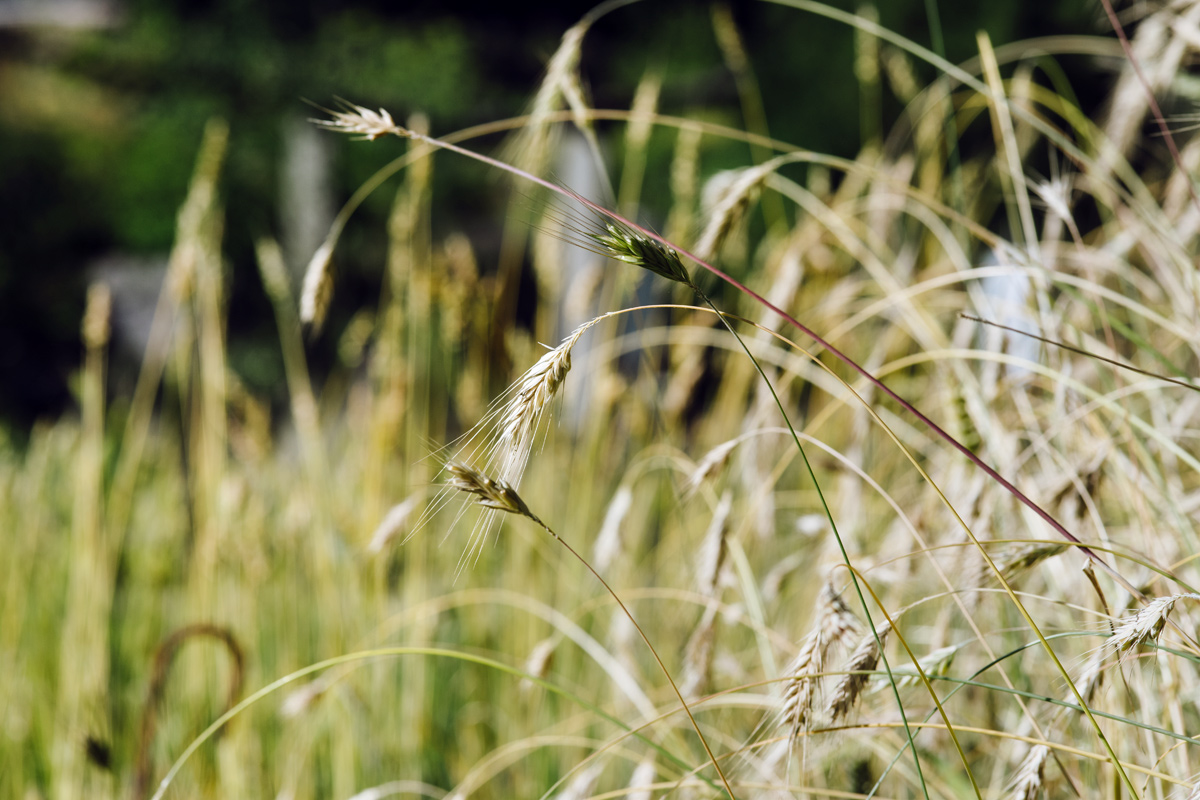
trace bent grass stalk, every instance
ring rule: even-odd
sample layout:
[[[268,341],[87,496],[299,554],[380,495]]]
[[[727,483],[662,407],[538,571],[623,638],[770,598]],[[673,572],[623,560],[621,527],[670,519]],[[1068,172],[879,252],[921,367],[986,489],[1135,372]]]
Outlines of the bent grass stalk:
[[[161,780],[151,800],[161,800],[180,771],[197,751],[235,718],[255,704],[294,682],[332,667],[386,658],[417,656],[452,659],[481,666],[531,682],[574,703],[622,729],[656,751],[671,763],[684,770],[691,770],[689,764],[636,729],[631,728],[617,717],[554,683],[507,664],[480,655],[435,647],[407,646],[378,648],[345,654],[311,664],[273,681],[247,697],[217,718],[186,747]]]
[[[476,498],[476,503],[487,508],[525,517],[546,531],[556,542],[560,544],[594,576],[619,606],[651,653],[670,685],[698,736],[703,747],[720,778],[724,789],[731,800],[737,800],[728,779],[718,761],[683,695],[650,640],[622,600],[606,581],[581,554],[531,511],[515,490],[503,480],[493,479],[464,464],[452,462],[446,466],[451,476],[447,484],[452,488]]]

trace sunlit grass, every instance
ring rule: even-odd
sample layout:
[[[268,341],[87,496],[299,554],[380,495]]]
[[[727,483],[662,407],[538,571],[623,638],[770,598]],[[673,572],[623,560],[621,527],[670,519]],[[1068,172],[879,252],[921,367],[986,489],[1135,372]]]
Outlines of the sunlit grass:
[[[484,132],[513,130],[508,156],[538,176],[563,125],[605,142],[601,121],[631,121],[621,159],[602,160],[627,213],[644,179],[670,183],[675,209],[646,209],[683,253],[737,265],[738,279],[817,333],[957,439],[1080,542],[1072,543],[878,388],[762,306],[681,261],[677,269],[654,239],[515,189],[513,207],[535,224],[507,226],[499,265],[481,262],[463,234],[435,241],[430,216],[434,150],[421,132],[379,178],[399,172],[378,304],[342,333],[314,326],[339,296],[329,260],[361,197],[347,205],[304,287],[290,286],[277,247],[259,242],[259,268],[276,314],[291,404],[284,420],[246,391],[226,365],[219,191],[226,128],[211,125],[178,224],[178,239],[136,395],[105,400],[107,322],[103,289],[93,291],[78,378],[80,415],[34,428],[26,448],[0,447],[0,523],[8,533],[0,589],[0,795],[6,796],[429,797],[890,797],[1183,796],[1195,791],[1197,702],[1195,516],[1200,511],[1195,254],[1198,218],[1185,177],[1169,159],[1145,163],[1123,120],[1087,120],[1061,88],[1041,85],[1024,49],[980,43],[980,57],[959,69],[894,36],[861,52],[909,106],[894,135],[848,162],[754,135],[657,113],[648,88],[634,113],[588,109],[576,90],[584,23],[567,34],[529,117],[436,139],[481,152]],[[505,514],[483,522],[442,491],[444,461],[475,455],[482,471],[520,460],[519,471],[480,475],[472,485]],[[384,165],[403,135],[428,123],[346,110],[336,126],[370,135]],[[565,250],[576,240],[629,254],[570,283],[559,274]],[[342,365],[314,388],[304,358],[304,335],[341,336]],[[758,163],[723,178],[705,172],[706,142],[751,142]],[[532,331],[512,325],[518,273],[529,266],[539,290]],[[929,58],[949,80],[905,89],[911,56]],[[675,150],[670,176],[640,175],[652,139]],[[790,4],[879,34],[874,22],[807,2]],[[948,158],[947,131],[989,143]],[[1138,85],[1121,81],[1113,107],[1138,109]],[[878,664],[865,656],[877,632],[885,648]],[[479,164],[480,186],[494,187],[494,169]]]

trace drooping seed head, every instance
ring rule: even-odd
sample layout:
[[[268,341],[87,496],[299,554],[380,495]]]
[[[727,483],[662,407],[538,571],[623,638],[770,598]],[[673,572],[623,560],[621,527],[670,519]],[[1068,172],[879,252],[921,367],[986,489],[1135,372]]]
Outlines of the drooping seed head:
[[[693,286],[690,277],[679,256],[675,250],[624,225],[614,222],[604,222],[603,230],[591,233],[592,237],[611,258],[643,268],[670,280]]]
[[[1011,796],[1013,800],[1035,800],[1042,795],[1045,765],[1050,754],[1050,750],[1048,746],[1041,744],[1033,746],[1019,768],[1013,792]]]
[[[451,476],[447,484],[452,488],[475,497],[478,504],[487,508],[513,513],[541,523],[512,487],[506,481],[493,479],[464,464],[452,462],[446,466]]]
[[[374,140],[387,135],[408,136],[410,131],[396,124],[389,112],[382,108],[377,112],[362,106],[349,103],[345,103],[342,111],[330,111],[331,119],[316,119],[312,120],[316,125],[332,131],[350,134],[360,134],[364,140]]]
[[[891,628],[885,622],[882,627],[875,632],[869,630],[862,636],[858,645],[849,657],[845,666],[846,674],[840,678],[832,693],[829,705],[829,717],[835,721],[847,715],[853,708],[869,681],[870,677],[869,672],[875,670],[880,657],[880,644],[885,642]]]
[[[316,335],[323,325],[333,297],[334,281],[332,260],[333,250],[331,242],[326,241],[318,249],[311,258],[303,280],[300,304],[300,321],[309,331],[311,335]]]
[[[1176,603],[1183,598],[1200,598],[1200,595],[1188,593],[1157,598],[1134,614],[1122,619],[1111,637],[1106,641],[1105,646],[1111,650],[1118,652],[1128,651],[1150,640],[1156,640],[1162,631]]]

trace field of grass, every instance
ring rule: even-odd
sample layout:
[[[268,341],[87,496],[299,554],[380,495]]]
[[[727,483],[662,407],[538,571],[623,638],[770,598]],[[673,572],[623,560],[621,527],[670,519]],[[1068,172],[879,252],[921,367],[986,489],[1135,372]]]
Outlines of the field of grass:
[[[378,302],[337,332],[339,363],[314,386],[304,356],[339,285],[331,265],[350,206],[296,288],[273,241],[258,244],[260,274],[275,309],[291,404],[281,420],[227,365],[220,169],[230,131],[217,120],[206,131],[135,393],[105,398],[110,295],[95,285],[83,323],[78,416],[36,427],[26,446],[0,445],[0,797],[499,798],[1200,797],[1200,645],[1196,640],[1200,497],[1200,283],[1196,267],[1200,138],[1158,135],[1149,98],[1180,95],[1200,33],[1195,6],[1163,6],[1139,22],[1131,44],[1140,74],[1116,38],[1084,37],[995,47],[981,34],[978,57],[958,67],[856,15],[793,0],[785,4],[854,26],[862,96],[894,95],[906,108],[898,125],[849,161],[775,142],[752,113],[744,130],[658,113],[658,76],[647,73],[628,111],[588,108],[577,75],[590,17],[566,33],[527,117],[431,140],[419,115],[405,121],[348,105],[323,116],[326,127],[366,135],[395,191]],[[511,179],[512,204],[494,263],[483,263],[467,235],[433,236],[430,200],[441,160],[470,158],[454,146],[502,160],[478,165],[480,187]],[[542,184],[562,136],[581,135],[616,187],[592,199],[624,223]],[[1118,70],[1105,111],[1089,119],[1075,104],[1054,58],[1082,54]],[[746,143],[743,168],[713,174],[705,150],[730,141]],[[742,44],[728,17],[715,16],[730,65]],[[668,187],[669,208],[642,207],[647,185]],[[646,174],[651,147],[671,153],[669,173]],[[518,310],[524,268],[537,296],[530,316]],[[760,108],[750,73],[738,75],[744,108]],[[919,61],[942,76],[924,88],[914,78]]]

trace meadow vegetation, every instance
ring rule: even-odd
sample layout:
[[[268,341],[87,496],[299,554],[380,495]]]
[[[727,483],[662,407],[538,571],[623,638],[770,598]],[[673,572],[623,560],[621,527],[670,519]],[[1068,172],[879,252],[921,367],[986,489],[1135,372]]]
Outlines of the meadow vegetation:
[[[894,96],[905,112],[851,161],[776,142],[754,112],[743,129],[660,111],[655,71],[630,90],[629,110],[591,109],[580,76],[581,47],[603,7],[566,32],[525,117],[434,138],[427,120],[347,104],[313,116],[377,149],[381,171],[363,191],[395,191],[377,303],[336,332],[321,327],[337,289],[337,244],[359,198],[349,204],[297,287],[270,239],[257,248],[262,283],[275,311],[291,404],[281,418],[240,382],[226,361],[221,185],[228,127],[214,120],[205,133],[137,385],[131,398],[106,398],[109,292],[94,285],[83,324],[78,416],[38,426],[25,447],[0,447],[0,671],[0,796],[369,798],[1200,797],[1196,552],[1200,552],[1200,423],[1197,247],[1200,138],[1151,131],[1160,99],[1183,94],[1200,37],[1200,5],[1159,4],[1135,25],[1128,53],[1116,37],[1075,37],[995,46],[981,33],[976,58],[956,66],[876,25],[868,8],[854,15],[804,0],[782,4],[854,27],[862,97]],[[512,182],[496,263],[482,263],[466,233],[434,237],[429,204],[440,162],[477,156],[480,187]],[[555,185],[551,155],[565,136],[579,136],[614,187],[584,202]],[[1117,76],[1102,113],[1085,115],[1055,59],[1083,55]],[[736,25],[719,12],[713,21],[747,109],[761,108]],[[317,383],[308,374],[304,338],[338,335],[339,365]],[[744,143],[745,165],[715,174],[705,163],[708,146]],[[669,174],[645,174],[649,148],[671,152]],[[640,203],[648,182],[668,187],[668,208]],[[940,77],[922,87],[915,64],[932,65]]]

